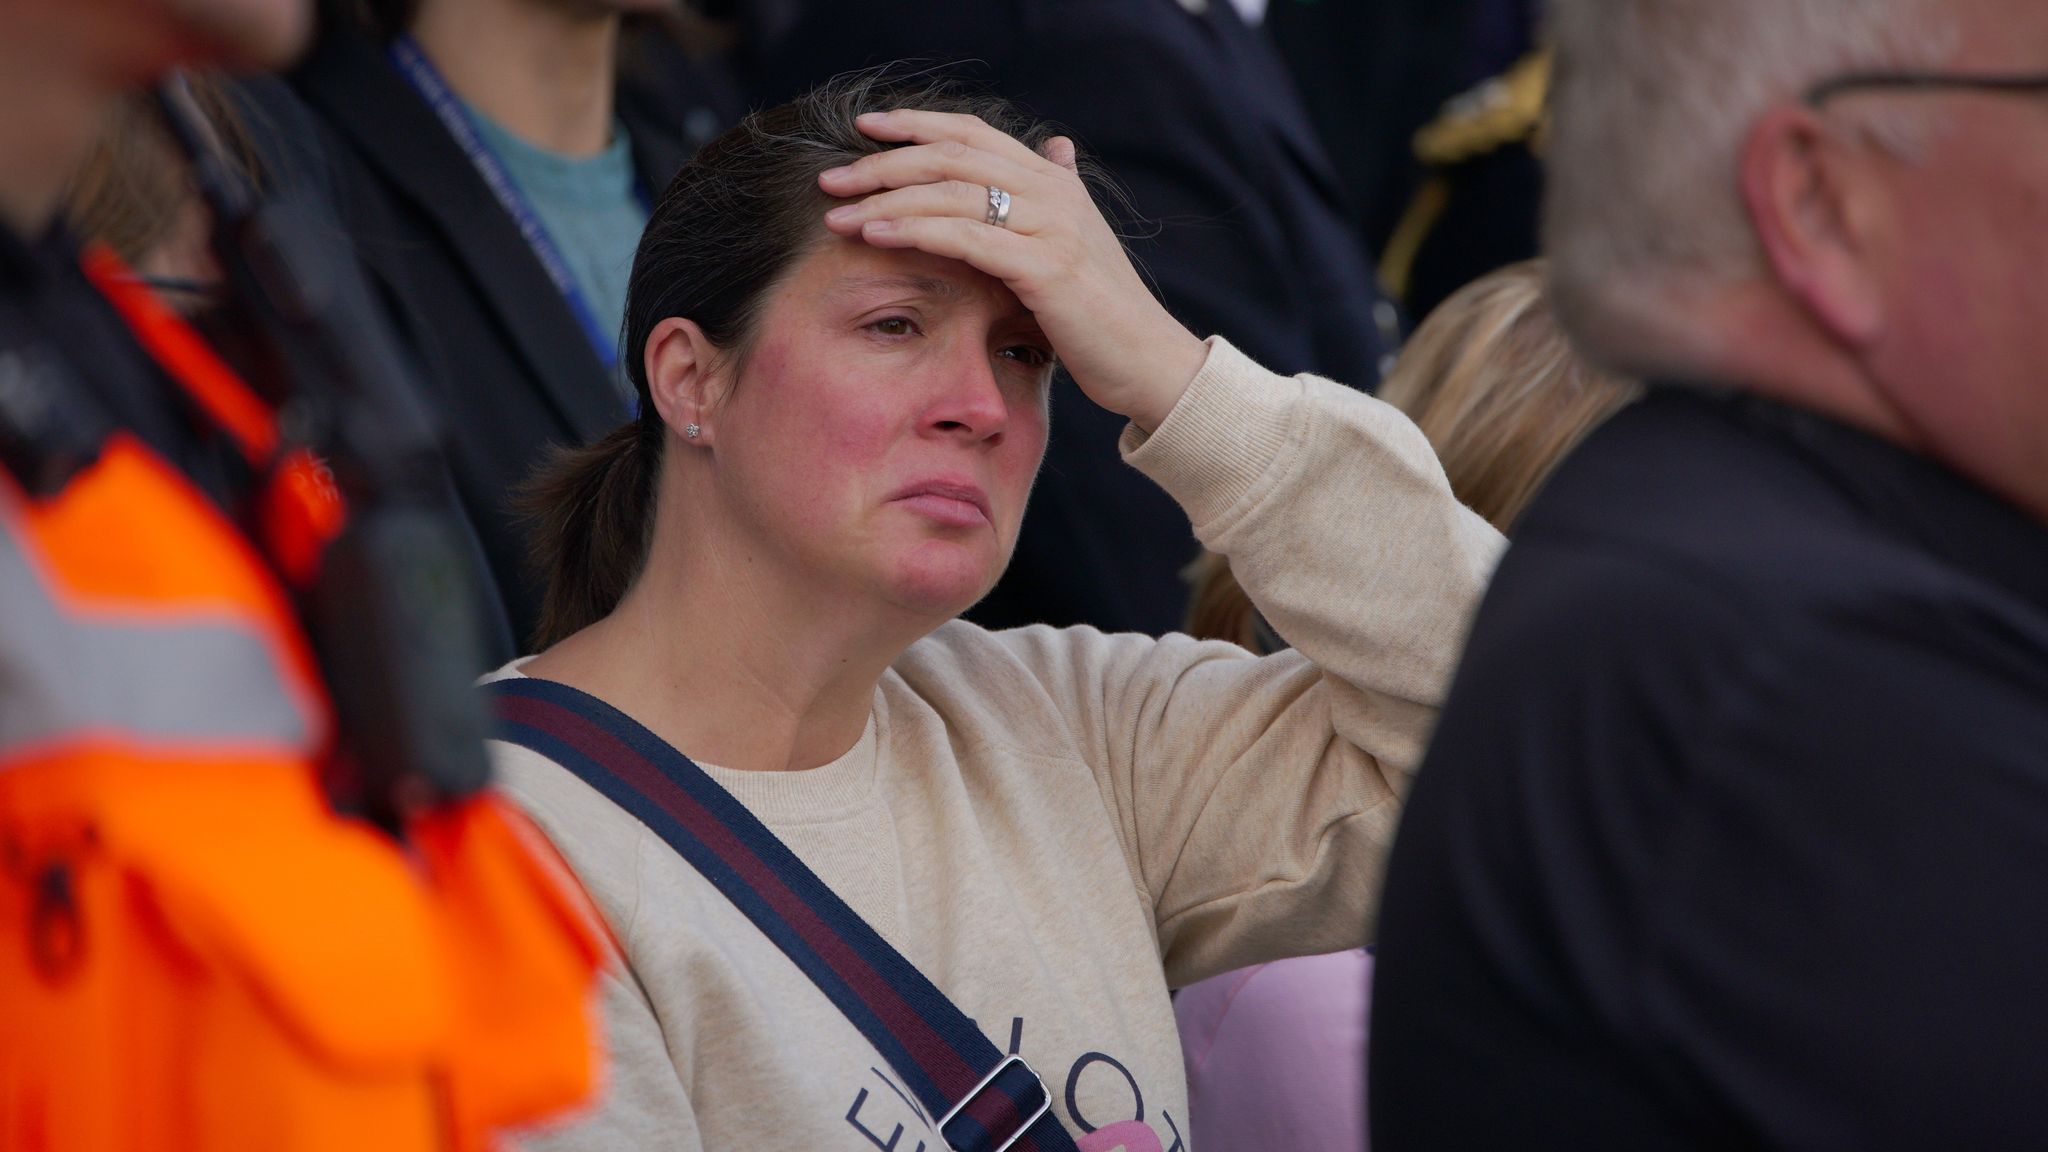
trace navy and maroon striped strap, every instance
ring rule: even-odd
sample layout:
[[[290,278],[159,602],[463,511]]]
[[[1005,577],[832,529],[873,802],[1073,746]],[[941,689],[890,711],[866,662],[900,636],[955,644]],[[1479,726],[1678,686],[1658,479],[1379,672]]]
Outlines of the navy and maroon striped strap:
[[[1050,1097],[1037,1075],[1020,1060],[1008,1058],[911,963],[867,924],[743,805],[692,761],[625,714],[577,689],[543,679],[508,678],[483,686],[495,712],[495,737],[527,748],[563,766],[640,820],[704,875],[799,967],[869,1040],[934,1118],[946,1143],[958,1152],[1075,1152],[1073,1139],[1050,1111]]]

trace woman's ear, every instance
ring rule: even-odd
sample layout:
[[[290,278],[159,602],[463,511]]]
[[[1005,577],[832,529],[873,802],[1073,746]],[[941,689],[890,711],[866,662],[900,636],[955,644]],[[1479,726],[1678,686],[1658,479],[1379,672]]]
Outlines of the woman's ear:
[[[1800,302],[1834,340],[1854,348],[1867,344],[1883,330],[1885,304],[1880,263],[1886,217],[1881,186],[1871,166],[1872,149],[1810,107],[1786,106],[1767,113],[1751,130],[1741,156],[1741,191],[1768,265],[1783,289]]]
[[[660,322],[650,333],[644,351],[644,368],[657,414],[669,428],[693,444],[708,446],[714,442],[714,414],[725,387],[721,368],[726,361],[694,321],[673,316]]]

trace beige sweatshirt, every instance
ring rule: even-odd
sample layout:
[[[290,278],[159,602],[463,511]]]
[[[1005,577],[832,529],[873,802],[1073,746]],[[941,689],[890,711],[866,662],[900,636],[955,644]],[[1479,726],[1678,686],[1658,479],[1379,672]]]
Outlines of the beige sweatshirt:
[[[750,773],[703,766],[1007,1051],[1020,1052],[1042,1077],[1083,1152],[1183,1152],[1194,1147],[1169,987],[1279,956],[1331,952],[1367,941],[1385,852],[1470,615],[1502,544],[1497,533],[1457,503],[1425,438],[1395,409],[1325,379],[1275,377],[1217,339],[1205,367],[1155,435],[1126,432],[1124,455],[1180,501],[1205,544],[1226,554],[1252,599],[1296,650],[1261,659],[1226,644],[1038,627],[995,633],[956,621],[909,648],[878,685],[867,731],[844,758],[806,772]],[[608,1086],[595,1110],[527,1144],[559,1152],[777,1149],[942,1152],[933,1123],[877,1052],[777,948],[657,836],[557,764],[521,748],[491,745],[504,787],[531,810],[589,887],[623,946],[625,965],[607,980]]]

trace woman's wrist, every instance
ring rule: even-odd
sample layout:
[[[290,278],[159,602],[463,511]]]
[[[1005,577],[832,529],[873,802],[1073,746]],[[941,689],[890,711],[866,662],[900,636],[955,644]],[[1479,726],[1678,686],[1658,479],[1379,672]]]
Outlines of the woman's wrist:
[[[1209,345],[1177,323],[1172,323],[1156,338],[1134,342],[1133,347],[1145,350],[1142,378],[1129,390],[1133,399],[1122,414],[1148,435],[1156,431],[1175,408],[1207,361],[1210,350]]]
[[[1269,372],[1219,337],[1203,343],[1207,359],[1161,425],[1148,434],[1134,421],[1119,443],[1124,459],[1159,484],[1183,508],[1199,535],[1240,514],[1245,497],[1284,472],[1287,453],[1302,439],[1306,421],[1313,419],[1312,404],[1304,404],[1304,382]]]

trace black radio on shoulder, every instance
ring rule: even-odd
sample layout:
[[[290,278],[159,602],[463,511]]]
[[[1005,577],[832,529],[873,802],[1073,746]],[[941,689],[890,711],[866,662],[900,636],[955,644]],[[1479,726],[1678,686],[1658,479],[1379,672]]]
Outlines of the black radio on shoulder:
[[[346,525],[328,545],[311,582],[295,591],[337,711],[340,744],[326,784],[335,804],[398,834],[408,811],[475,792],[489,782],[482,710],[470,683],[483,664],[478,606],[465,571],[458,526],[432,495],[439,462],[436,430],[430,414],[406,386],[403,362],[365,288],[304,214],[275,190],[262,196],[228,155],[182,77],[174,77],[157,94],[163,117],[192,165],[194,181],[214,215],[213,248],[234,301],[262,351],[243,366],[252,388],[279,405],[279,424],[288,447],[308,449],[329,469],[349,509]]]

